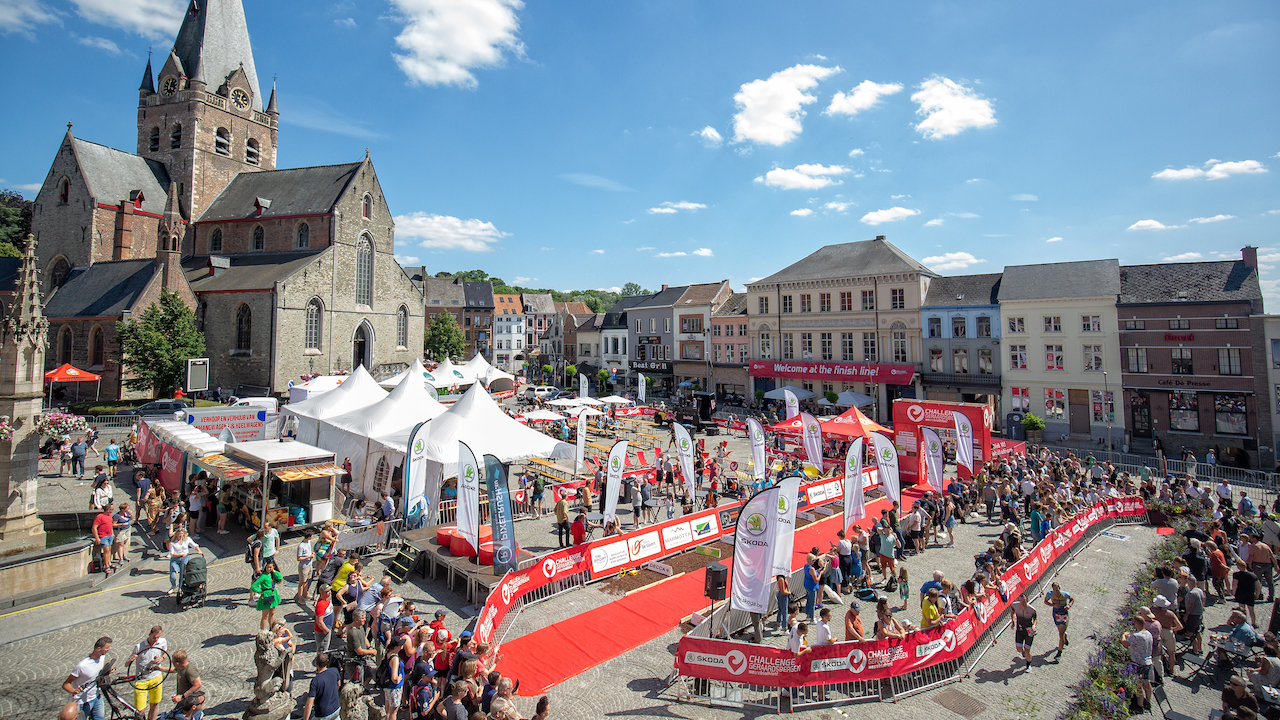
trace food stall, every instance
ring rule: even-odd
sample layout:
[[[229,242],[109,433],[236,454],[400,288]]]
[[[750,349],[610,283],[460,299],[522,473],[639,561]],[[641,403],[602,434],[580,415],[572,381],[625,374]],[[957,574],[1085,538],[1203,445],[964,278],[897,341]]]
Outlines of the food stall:
[[[275,522],[278,527],[324,522],[333,518],[334,476],[341,474],[342,469],[334,463],[334,453],[307,444],[286,440],[266,440],[226,444],[222,454],[198,457],[192,462],[199,468],[218,478],[221,486],[228,489],[236,499],[252,512],[252,521],[256,526],[267,520]]]

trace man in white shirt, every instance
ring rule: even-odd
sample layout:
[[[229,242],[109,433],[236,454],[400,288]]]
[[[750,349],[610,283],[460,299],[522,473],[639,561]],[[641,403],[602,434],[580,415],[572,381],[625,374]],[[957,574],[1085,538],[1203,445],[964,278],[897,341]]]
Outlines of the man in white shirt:
[[[103,636],[97,640],[90,655],[78,663],[62,685],[63,689],[72,695],[72,701],[65,707],[59,716],[59,720],[75,720],[81,712],[87,720],[104,720],[103,699],[95,681],[105,665],[105,657],[111,649],[112,638]]]
[[[1232,489],[1224,478],[1215,488],[1216,493],[1220,499],[1229,502],[1232,498]]]
[[[134,705],[139,711],[146,710],[148,714],[148,720],[156,720],[159,704],[163,699],[163,686],[164,674],[154,666],[164,662],[164,656],[167,652],[167,642],[162,636],[162,627],[158,625],[152,628],[147,638],[137,644],[132,654],[126,662],[126,668],[136,660],[139,679],[131,684],[134,690]]]
[[[303,603],[309,600],[307,590],[312,573],[315,557],[311,541],[313,534],[310,530],[306,530],[297,548],[298,572],[298,588],[296,598]]]

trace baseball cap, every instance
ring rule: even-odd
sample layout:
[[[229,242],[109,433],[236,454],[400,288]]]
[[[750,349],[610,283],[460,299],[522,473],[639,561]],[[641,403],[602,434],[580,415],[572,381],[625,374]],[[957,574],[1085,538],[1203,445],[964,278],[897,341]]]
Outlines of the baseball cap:
[[[460,635],[460,639],[470,639],[473,635],[471,631],[463,631]]]
[[[413,626],[415,623],[412,617],[405,616],[398,619],[398,624],[402,626]]]
[[[435,611],[435,618],[439,618],[447,616],[447,611],[443,609],[439,609]]]
[[[1153,604],[1158,607],[1165,608],[1170,607],[1171,603],[1164,595],[1159,595],[1154,598]]]

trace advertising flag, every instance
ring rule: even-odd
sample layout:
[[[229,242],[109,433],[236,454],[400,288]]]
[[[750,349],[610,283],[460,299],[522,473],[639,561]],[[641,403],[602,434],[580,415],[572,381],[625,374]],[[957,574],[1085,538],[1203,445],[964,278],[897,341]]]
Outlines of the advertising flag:
[[[821,474],[823,469],[822,438],[821,428],[817,420],[811,414],[802,412],[800,415],[803,432],[803,443],[807,459]]]
[[[776,509],[782,488],[778,486],[758,492],[743,506],[737,520],[734,538],[734,559],[732,570],[730,604],[732,609],[765,614],[769,613],[769,604],[773,589],[773,570],[774,548],[777,532]]]
[[[495,456],[485,454],[484,459],[491,522],[493,549],[493,567],[498,575],[517,570],[516,545],[514,534],[507,469]]]
[[[893,500],[901,501],[901,495],[899,483],[899,472],[897,451],[892,440],[881,433],[871,433],[872,442],[875,454],[880,482],[887,495]]]
[[[939,434],[935,429],[928,427],[920,427],[921,439],[924,461],[930,486],[940,495],[945,494],[945,484],[943,475],[945,462],[943,447]]]
[[[751,440],[753,475],[757,481],[765,480],[766,466],[765,437],[762,424],[755,417],[748,417],[747,422],[749,435]]]
[[[781,574],[791,575],[796,513],[800,489],[801,478],[797,475],[780,481],[777,486],[779,493],[774,506],[774,523],[776,530],[773,546],[773,568],[771,575],[775,576]]]
[[[957,411],[952,411],[957,434],[956,457],[957,470],[962,465],[972,474],[973,470],[973,433],[972,424],[965,414]]]
[[[785,388],[783,392],[786,409],[786,419],[789,420],[795,417],[799,412],[799,408],[798,399],[794,392]]]
[[[695,466],[694,457],[695,447],[687,429],[682,425],[678,423],[673,425],[676,441],[677,455],[682,473],[684,477],[687,496],[691,499],[695,497],[694,476]]]
[[[582,398],[589,397],[589,383],[585,374],[579,373],[579,391],[578,396]]]
[[[427,513],[428,508],[437,509],[440,491],[439,482],[434,483],[435,487],[428,493],[425,455],[428,420],[413,427],[407,441],[406,465],[404,470],[405,490],[405,503],[404,514],[407,524],[413,527],[421,526],[413,520],[420,519],[429,524],[436,525],[436,515]]]
[[[604,522],[607,523],[615,518],[622,478],[628,447],[628,441],[618,441],[612,447],[607,460],[606,487],[603,492],[605,499]]]
[[[575,460],[575,473],[581,473],[584,467],[586,433],[586,414],[584,409],[580,410],[577,419],[577,436]]]
[[[844,491],[844,528],[846,533],[855,522],[865,517],[865,502],[863,484],[863,456],[864,438],[858,437],[853,440],[847,454],[845,462]]]
[[[473,452],[465,442],[459,440],[458,480],[457,487],[457,532],[478,554],[479,548],[479,496],[478,492],[480,471],[477,461]]]
[[[644,404],[646,401],[646,377],[642,374],[638,374],[638,399],[640,404]]]

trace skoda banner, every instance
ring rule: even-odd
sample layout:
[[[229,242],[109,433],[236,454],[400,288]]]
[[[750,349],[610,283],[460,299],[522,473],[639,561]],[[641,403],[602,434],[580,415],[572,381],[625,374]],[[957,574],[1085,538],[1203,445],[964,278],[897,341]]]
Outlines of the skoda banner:
[[[803,443],[808,462],[814,466],[821,476],[823,469],[822,438],[821,427],[816,419],[808,413],[800,413]]]
[[[784,389],[783,392],[786,409],[786,419],[790,420],[799,414],[799,406],[797,396],[790,389]]]
[[[490,511],[493,549],[493,566],[496,573],[501,574],[517,570],[518,562],[506,468],[495,456],[485,455],[484,460]]]
[[[928,481],[931,487],[940,495],[945,494],[945,484],[943,475],[945,462],[942,442],[937,431],[929,427],[920,427],[922,449]]]
[[[751,443],[753,470],[753,476],[758,481],[764,481],[766,477],[766,465],[765,436],[763,426],[755,417],[748,417],[747,421],[748,431]]]
[[[855,522],[865,517],[865,502],[863,484],[863,458],[864,438],[858,437],[853,440],[847,454],[845,462],[844,487],[844,516],[843,528],[847,532]]]
[[[898,457],[895,445],[891,439],[880,433],[870,433],[877,463],[879,481],[891,500],[901,501],[901,494],[899,480]]]
[[[772,577],[781,574],[791,575],[796,514],[802,477],[794,476],[782,480],[775,486],[780,492],[774,506],[774,513],[773,517],[778,528],[773,545],[773,562]]]
[[[684,477],[687,496],[691,499],[695,497],[694,476],[695,467],[694,456],[695,449],[693,441],[685,427],[677,422],[672,425],[675,435],[678,459],[682,473]]]
[[[406,467],[404,471],[405,487],[405,502],[404,515],[407,525],[412,528],[420,527],[423,522],[434,525],[438,519],[433,515],[427,516],[426,508],[438,508],[438,503],[440,490],[438,478],[429,492],[426,486],[426,460],[425,455],[428,421],[417,424],[411,431],[407,443]]]
[[[478,492],[479,476],[479,468],[474,454],[465,442],[459,441],[458,479],[457,488],[457,533],[470,544],[471,548],[478,554],[479,548],[479,496]]]
[[[769,604],[773,589],[773,560],[778,528],[775,511],[782,491],[782,485],[758,492],[743,507],[738,517],[735,531],[730,604],[732,609],[765,614],[769,613]]]
[[[956,459],[957,469],[961,466],[966,467],[972,474],[973,466],[973,429],[972,424],[965,414],[956,411],[952,411],[955,427],[957,434]]]
[[[644,404],[646,401],[646,379],[644,375],[637,373],[638,381],[638,399],[640,404]]]
[[[579,390],[578,397],[583,398],[589,397],[589,387],[588,380],[585,374],[579,373]]]
[[[607,461],[606,486],[604,490],[605,505],[603,521],[606,525],[615,518],[618,499],[628,448],[628,441],[617,441],[611,449]]]
[[[577,419],[577,436],[575,460],[575,473],[582,473],[584,466],[586,433],[586,414],[584,409],[580,410]]]

